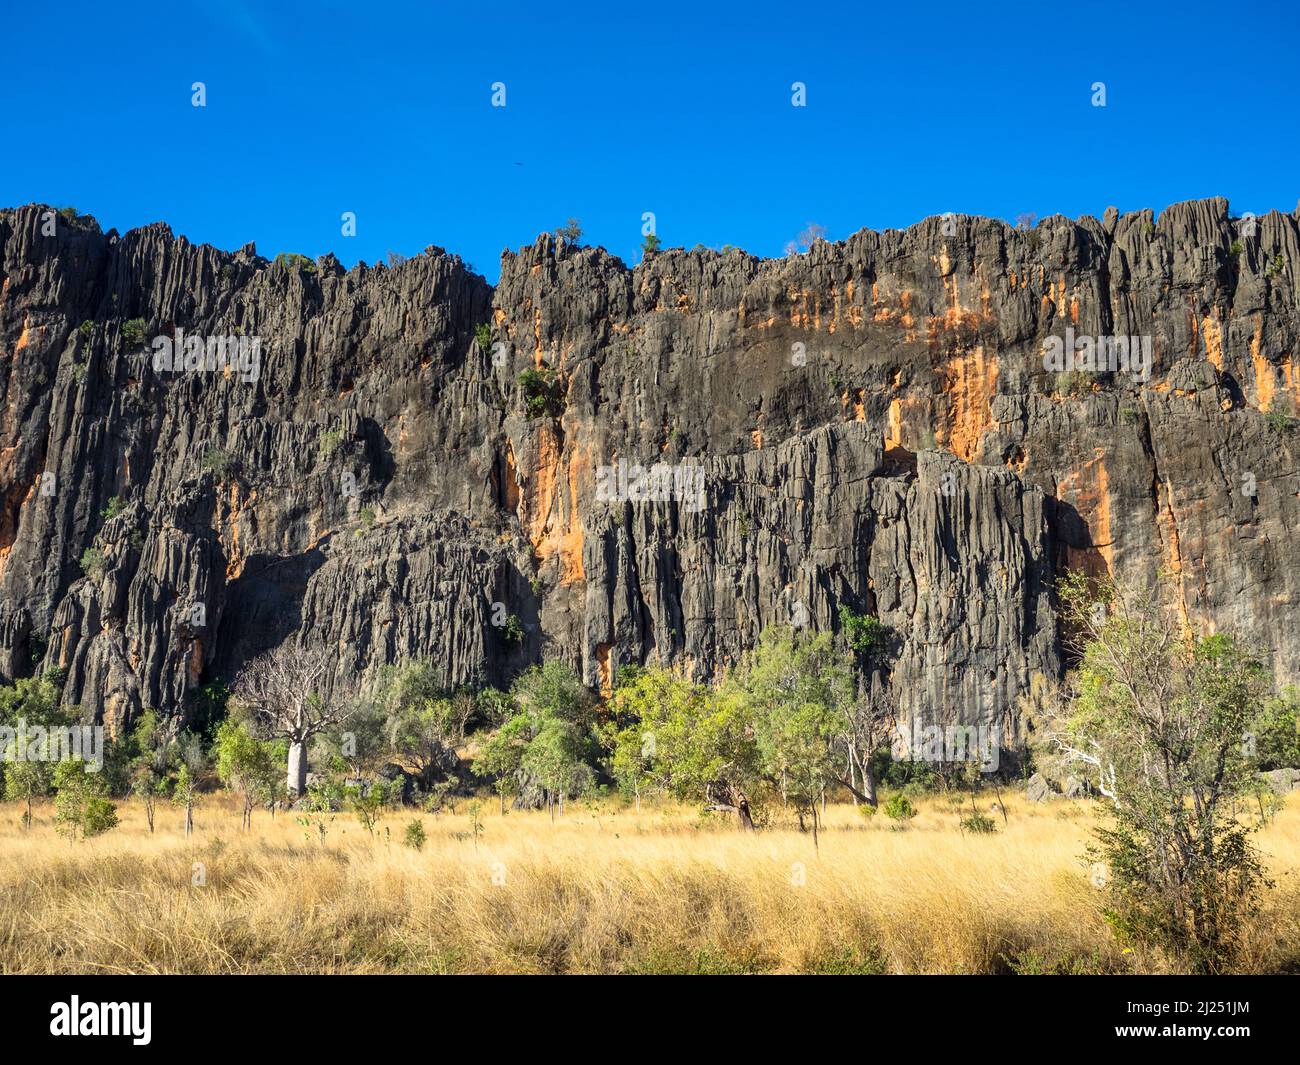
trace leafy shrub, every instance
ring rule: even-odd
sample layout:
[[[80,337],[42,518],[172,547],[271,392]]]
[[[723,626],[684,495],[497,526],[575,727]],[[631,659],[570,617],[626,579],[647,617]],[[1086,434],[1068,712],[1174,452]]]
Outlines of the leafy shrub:
[[[288,270],[299,270],[310,273],[315,271],[315,265],[308,257],[297,253],[279,253],[273,262],[277,266],[281,266]]]
[[[1230,256],[1237,257],[1243,253],[1244,249],[1242,242],[1239,240],[1234,240],[1230,246],[1229,251]]]
[[[1071,370],[1056,374],[1054,382],[1054,390],[1058,395],[1069,396],[1079,396],[1090,392],[1092,388],[1092,378],[1088,372],[1081,370]]]
[[[1291,419],[1284,412],[1276,410],[1270,410],[1265,416],[1265,420],[1269,428],[1276,433],[1282,433],[1290,429],[1291,425]]]
[[[85,550],[80,559],[80,567],[86,576],[95,581],[101,580],[106,570],[106,558],[101,549],[92,547]]]
[[[102,518],[106,521],[111,521],[122,513],[125,508],[125,503],[117,496],[112,496],[101,512]]]
[[[376,519],[376,513],[372,506],[364,506],[360,509],[358,517],[363,530],[369,530],[373,525]]]
[[[373,837],[378,824],[395,798],[400,797],[400,781],[391,783],[381,780],[375,780],[368,783],[358,783],[345,786],[343,790],[343,798],[362,826]]]
[[[996,832],[996,825],[993,819],[974,810],[969,816],[960,819],[960,826],[963,831],[968,831],[974,834],[991,834]]]
[[[403,835],[403,841],[406,846],[414,850],[421,851],[427,839],[427,834],[421,821],[415,820],[407,825]]]
[[[475,327],[475,340],[481,351],[486,352],[490,350],[492,342],[492,331],[489,323],[481,323]]]
[[[202,461],[202,469],[214,474],[218,480],[224,480],[231,472],[234,464],[231,456],[223,449],[211,449],[205,455]]]
[[[659,249],[661,242],[659,237],[656,234],[652,233],[646,236],[641,248],[644,254],[651,254],[655,252]]]
[[[897,823],[901,824],[912,819],[917,815],[917,811],[909,799],[903,793],[893,793],[885,803],[884,811],[886,815]]]
[[[559,382],[553,370],[548,368],[526,370],[519,375],[518,382],[523,395],[526,417],[530,419],[545,416],[556,418],[563,412],[563,400]]]
[[[96,796],[88,799],[85,805],[82,826],[84,836],[94,836],[107,831],[117,826],[118,822],[115,805],[105,797]]]
[[[331,430],[321,433],[319,440],[319,453],[322,459],[328,459],[338,447],[342,439],[342,434],[341,430]]]
[[[838,610],[841,627],[851,648],[859,655],[868,656],[884,646],[887,637],[888,629],[879,619],[870,615],[857,613],[842,603]]]
[[[131,349],[139,348],[144,343],[145,335],[145,321],[141,318],[136,318],[126,321],[121,328],[121,336],[124,343]]]
[[[88,319],[82,322],[78,328],[78,333],[80,338],[84,342],[89,340],[93,332],[94,324],[93,320]]]
[[[517,645],[522,642],[524,635],[523,625],[517,615],[511,614],[502,625],[497,628],[500,638],[507,644]]]
[[[1269,429],[1278,434],[1284,433],[1292,429],[1297,422],[1284,408],[1279,406],[1277,400],[1274,400],[1264,418]]]

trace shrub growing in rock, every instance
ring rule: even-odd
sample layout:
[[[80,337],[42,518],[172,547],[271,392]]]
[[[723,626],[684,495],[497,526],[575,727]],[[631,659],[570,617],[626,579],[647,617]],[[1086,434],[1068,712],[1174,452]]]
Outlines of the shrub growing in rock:
[[[121,328],[121,336],[124,344],[130,349],[136,349],[143,345],[145,338],[145,321],[141,318],[136,318],[126,321]]]
[[[83,551],[80,561],[80,566],[84,575],[96,582],[103,578],[106,568],[106,558],[102,550],[94,546]]]
[[[527,369],[519,375],[518,382],[523,395],[525,412],[529,420],[547,415],[557,419],[564,409],[562,392],[554,371],[546,366],[541,369]]]

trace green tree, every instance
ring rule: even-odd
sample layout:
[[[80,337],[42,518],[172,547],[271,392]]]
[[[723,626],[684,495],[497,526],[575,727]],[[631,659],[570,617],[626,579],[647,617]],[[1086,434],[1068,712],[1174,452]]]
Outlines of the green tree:
[[[239,790],[243,796],[242,827],[246,830],[251,829],[251,815],[257,800],[267,798],[275,788],[282,773],[275,743],[258,738],[243,722],[227,721],[219,727],[213,749],[218,777],[225,785]]]
[[[188,837],[193,833],[193,812],[199,801],[199,792],[201,777],[207,766],[207,759],[200,737],[190,732],[181,732],[169,749],[171,761],[175,768],[171,786],[171,802],[184,811],[184,834]]]
[[[383,716],[383,736],[388,755],[404,767],[413,771],[425,789],[455,773],[460,765],[456,750],[464,743],[469,724],[477,711],[476,697],[468,690],[447,693],[435,668],[429,662],[418,662],[385,670],[375,700]]]
[[[610,696],[609,707],[613,717],[604,730],[603,741],[610,753],[609,769],[619,789],[634,800],[636,810],[640,813],[642,792],[657,787],[654,772],[656,739],[645,723],[664,692],[679,678],[657,667],[647,670],[634,667],[620,671],[619,681]]]
[[[1264,880],[1248,827],[1236,817],[1234,801],[1253,787],[1256,763],[1244,739],[1261,718],[1272,682],[1262,658],[1224,632],[1202,638],[1183,631],[1161,608],[1152,594],[1125,589],[1108,579],[1094,583],[1074,574],[1058,586],[1070,646],[1081,657],[1062,706],[1050,718],[1045,737],[1068,762],[1087,768],[1108,804],[1110,819],[1098,832],[1095,853],[1109,865],[1107,917],[1122,940],[1152,943],[1197,972],[1224,972],[1235,955],[1244,920],[1255,911]]]
[[[685,801],[701,801],[707,809],[735,813],[742,828],[753,829],[755,811],[767,797],[775,797],[795,808],[802,828],[810,828],[819,845],[820,811],[829,789],[837,785],[852,786],[845,778],[842,744],[853,728],[855,681],[851,665],[831,634],[806,635],[784,627],[762,632],[758,645],[717,689],[695,684],[659,666],[627,672],[610,698],[613,720],[604,730],[612,775],[625,792],[637,798],[645,789],[662,789]]]
[[[145,809],[147,825],[151,835],[155,829],[156,804],[159,797],[167,794],[169,783],[170,752],[165,732],[153,710],[145,710],[135,724],[132,731],[134,751],[128,770],[128,789],[130,794],[140,799]]]
[[[584,793],[594,782],[594,772],[586,760],[589,749],[588,740],[574,724],[554,716],[543,716],[538,719],[539,726],[524,751],[520,769],[543,789],[553,820],[556,815],[563,816],[566,798]]]
[[[857,613],[845,604],[841,604],[838,609],[838,615],[842,631],[849,646],[856,655],[868,657],[884,648],[889,629],[878,619],[870,615]]]
[[[22,722],[29,729],[38,726],[45,728],[75,725],[77,714],[60,706],[61,683],[58,671],[51,671],[37,677],[20,678],[11,686],[0,687],[0,726],[17,730]],[[54,762],[18,760],[17,736],[7,742],[1,741],[0,757],[4,761],[1,791],[8,800],[24,802],[26,807],[22,820],[25,827],[31,827],[33,800],[48,796],[54,788]]]
[[[582,228],[578,219],[570,216],[565,225],[558,227],[555,232],[556,236],[572,244],[576,244],[581,240],[583,233]]]
[[[743,829],[752,829],[757,791],[762,785],[761,759],[750,714],[751,706],[738,686],[727,683],[718,691],[692,683],[660,667],[650,667],[632,674],[612,696],[621,713],[632,719],[616,732],[613,761],[625,782],[632,773],[684,801],[702,802],[707,809],[734,813]]]
[[[343,799],[365,829],[373,837],[376,826],[394,800],[394,790],[400,796],[401,780],[390,782],[379,780],[350,783],[342,788]]]
[[[16,727],[20,720],[25,720],[29,725],[70,724],[73,718],[60,707],[61,679],[58,671],[49,671],[38,677],[20,678],[11,686],[0,687],[0,725]]]
[[[108,831],[117,825],[116,806],[106,797],[106,786],[100,774],[88,772],[84,760],[68,759],[56,763],[53,773],[53,785],[56,791],[55,808],[55,824],[74,842],[79,831],[83,839]]]
[[[535,724],[527,715],[512,710],[503,722],[493,730],[480,746],[472,765],[475,775],[492,779],[504,814],[506,795],[519,796],[524,782],[521,769],[523,757]]]
[[[598,752],[594,728],[595,699],[571,668],[555,660],[526,670],[511,686],[509,708],[502,723],[482,744],[473,766],[476,773],[514,782],[506,784],[528,805],[546,805],[553,816],[562,815],[566,799],[586,790],[595,781],[594,765]]]
[[[1249,736],[1249,745],[1254,747],[1254,755],[1260,770],[1300,767],[1300,690],[1293,686],[1288,686],[1268,700],[1255,720]]]
[[[29,829],[33,819],[33,800],[47,796],[52,792],[54,781],[53,764],[45,761],[23,761],[5,760],[3,777],[3,793],[6,800],[25,802],[25,810],[21,818],[24,829]]]
[[[861,673],[858,694],[848,712],[849,727],[840,739],[847,771],[847,779],[841,781],[854,797],[874,807],[877,801],[873,756],[888,739],[895,723],[892,705],[882,686],[873,684],[873,675],[881,670],[889,641],[889,630],[878,618],[858,613],[842,603],[838,610],[841,635],[850,657]]]
[[[850,710],[853,704],[854,680],[830,633],[805,634],[786,628],[765,630],[756,648],[747,656],[738,680],[746,701],[762,773],[784,800],[795,807],[803,830],[810,821],[816,846],[819,842],[818,803],[824,801],[827,787],[841,783],[840,758],[834,745],[850,728]]]

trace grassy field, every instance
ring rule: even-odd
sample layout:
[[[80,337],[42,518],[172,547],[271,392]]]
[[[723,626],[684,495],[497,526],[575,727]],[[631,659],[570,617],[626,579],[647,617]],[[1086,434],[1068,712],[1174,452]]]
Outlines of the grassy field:
[[[51,807],[39,807],[31,830],[22,829],[18,804],[0,804],[0,971],[41,973],[440,972],[771,972],[992,973],[1164,971],[1160,957],[1118,948],[1105,925],[1083,852],[1095,810],[1085,803],[1011,804],[1010,821],[991,836],[962,835],[953,803],[943,797],[921,800],[917,819],[896,831],[882,814],[867,822],[850,805],[829,808],[819,850],[791,825],[743,835],[729,821],[677,807],[573,806],[554,824],[545,813],[499,812],[485,801],[477,840],[464,803],[453,814],[390,813],[372,838],[349,814],[338,814],[323,844],[287,814],[256,813],[251,833],[241,833],[238,804],[229,796],[208,796],[196,813],[196,834],[186,840],[177,810],[160,806],[157,833],[149,835],[141,805],[120,803],[121,826],[103,836],[73,843],[54,833]],[[1295,799],[1256,837],[1275,883],[1250,930],[1242,971],[1300,971],[1300,803]],[[403,828],[418,815],[429,837],[419,853],[401,844]]]

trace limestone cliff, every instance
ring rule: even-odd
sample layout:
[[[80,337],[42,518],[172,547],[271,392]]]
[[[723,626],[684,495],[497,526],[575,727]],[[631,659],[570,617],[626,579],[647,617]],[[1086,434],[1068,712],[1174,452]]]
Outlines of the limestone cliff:
[[[439,248],[391,268],[266,259],[192,244],[158,224],[119,236],[37,206],[0,211],[0,666],[5,679],[45,666],[65,669],[67,700],[114,726],[146,706],[184,714],[187,691],[299,632],[337,652],[340,680],[410,656],[433,658],[453,683],[500,682],[544,655],[570,660],[593,686],[607,685],[620,662],[671,661],[706,677],[733,660],[773,621],[835,627],[839,603],[879,615],[895,636],[877,683],[907,717],[999,724],[1030,677],[1062,670],[1052,579],[1070,567],[1151,583],[1162,571],[1169,603],[1190,625],[1229,628],[1269,649],[1281,677],[1297,680],[1299,577],[1290,531],[1300,524],[1299,431],[1286,425],[1300,392],[1296,368],[1300,232],[1293,214],[1235,220],[1222,199],[1103,219],[1051,217],[1029,232],[990,219],[946,216],[768,261],[736,251],[661,251],[633,269],[603,251],[543,238],[504,259],[496,289]],[[1151,374],[1045,370],[1044,341],[1076,336],[1150,338]],[[158,369],[151,343],[158,337],[257,338],[261,354],[255,375],[230,366]],[[623,492],[617,471],[659,462],[686,492]]]

